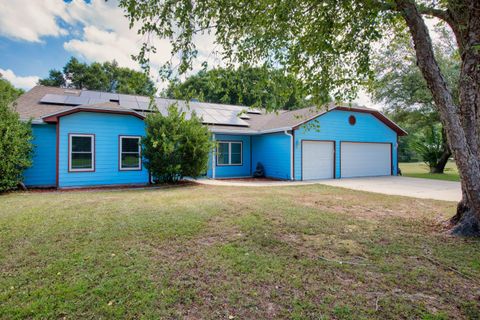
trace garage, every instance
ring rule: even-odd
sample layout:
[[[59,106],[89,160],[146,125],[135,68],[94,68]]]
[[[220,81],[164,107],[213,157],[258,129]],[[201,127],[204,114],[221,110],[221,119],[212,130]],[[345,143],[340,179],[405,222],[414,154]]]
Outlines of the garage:
[[[334,177],[335,145],[333,141],[313,141],[302,141],[302,176],[303,180],[330,179]]]
[[[392,147],[391,143],[344,142],[341,142],[340,146],[341,150],[341,178],[374,176],[386,176],[392,174]]]

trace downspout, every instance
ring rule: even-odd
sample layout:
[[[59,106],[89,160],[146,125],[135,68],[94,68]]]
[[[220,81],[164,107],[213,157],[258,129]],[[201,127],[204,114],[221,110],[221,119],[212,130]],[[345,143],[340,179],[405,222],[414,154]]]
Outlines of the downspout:
[[[293,159],[294,161],[293,154],[293,146],[294,142],[293,135],[286,130],[283,132],[288,136],[290,137],[290,180],[294,180],[293,173]]]
[[[216,154],[216,145],[212,152],[212,179],[215,179],[216,177],[215,168],[216,160],[215,162]],[[215,141],[215,133],[212,133],[212,141],[216,142]]]

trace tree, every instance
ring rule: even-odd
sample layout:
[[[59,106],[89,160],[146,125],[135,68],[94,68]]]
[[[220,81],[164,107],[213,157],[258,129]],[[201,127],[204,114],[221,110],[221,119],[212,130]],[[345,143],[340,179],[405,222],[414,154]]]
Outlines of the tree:
[[[244,66],[235,69],[231,68],[219,68],[206,71],[203,70],[198,73],[187,78],[184,82],[172,81],[167,89],[164,93],[166,97],[177,99],[196,99],[200,101],[238,105],[244,105],[254,107],[273,106],[274,109],[285,109],[289,110],[301,108],[307,106],[306,96],[303,92],[301,82],[291,75],[285,75],[281,70],[264,67],[250,67]]]
[[[195,178],[203,174],[207,171],[209,153],[213,148],[208,128],[202,124],[201,120],[193,113],[191,117],[187,120],[185,112],[180,112],[175,104],[168,108],[168,115],[164,116],[160,113],[152,113],[147,116],[145,120],[146,126],[146,136],[142,140],[142,147],[145,160],[145,165],[151,174],[156,183],[163,182],[172,183],[176,183],[184,177],[191,177]]]
[[[15,88],[7,81],[0,78],[0,192],[6,191],[15,188],[22,180],[22,172],[31,165],[31,156],[33,151],[33,147],[30,141],[33,139],[30,124],[20,120],[19,116],[13,109],[11,104],[23,91]]]
[[[63,68],[63,72],[58,70],[50,70],[48,78],[39,80],[39,84],[49,86],[53,86],[69,88],[95,90],[128,94],[149,95],[155,94],[156,90],[154,84],[145,73],[125,68],[119,67],[116,61],[100,63],[95,62],[90,64],[83,63],[72,57]]]
[[[480,103],[480,69],[480,0],[429,1],[423,0],[356,0],[292,1],[288,0],[228,1],[198,1],[184,0],[172,1],[150,0],[146,1],[120,0],[120,4],[125,10],[131,26],[141,24],[140,33],[171,40],[172,54],[181,56],[177,72],[182,73],[189,69],[198,52],[193,41],[195,35],[201,32],[212,32],[227,61],[249,64],[266,63],[274,64],[299,77],[305,84],[308,93],[319,103],[326,100],[331,93],[336,100],[355,98],[356,88],[373,76],[370,62],[373,44],[386,35],[407,29],[414,45],[417,64],[430,90],[456,161],[462,181],[463,198],[452,222],[456,224],[454,233],[464,235],[480,235],[480,118],[478,110]],[[429,31],[424,21],[424,16],[433,16],[447,24],[452,29],[461,59],[459,83],[459,103],[457,104],[436,59]],[[136,58],[148,70],[149,54],[156,51],[154,42],[145,42]]]
[[[436,127],[436,124],[441,124],[440,117],[427,84],[415,62],[415,56],[410,39],[406,36],[397,36],[387,45],[380,47],[379,53],[373,55],[374,67],[374,79],[370,82],[368,87],[374,102],[386,104],[386,113],[395,121],[409,132],[409,136],[402,137],[399,148],[399,159],[404,160],[410,156],[413,150],[409,149],[410,146],[417,145],[426,136],[424,128],[431,130],[432,126]],[[444,35],[442,41],[435,46],[435,50],[438,63],[445,76],[449,86],[452,90],[456,103],[458,103],[458,90],[456,90],[460,66],[460,61],[457,51],[453,49],[447,38],[448,32],[443,28],[437,28],[440,33]],[[429,157],[430,165],[436,164],[430,167],[432,173],[443,173],[448,160],[451,155],[451,151],[448,145],[445,132],[442,126],[440,136],[442,153],[431,153]],[[437,160],[430,159],[433,154],[438,156]],[[428,141],[423,140],[424,144]]]

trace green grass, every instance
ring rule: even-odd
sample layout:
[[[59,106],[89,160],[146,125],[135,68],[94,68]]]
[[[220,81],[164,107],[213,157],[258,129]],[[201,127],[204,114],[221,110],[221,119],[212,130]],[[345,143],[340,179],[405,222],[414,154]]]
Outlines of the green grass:
[[[89,318],[116,319],[200,318],[209,319],[276,319],[280,318],[297,319],[479,319],[480,241],[454,238],[446,234],[439,223],[455,213],[455,203],[390,196],[313,185],[308,186],[273,188],[252,188],[197,186],[150,190],[89,192],[15,193],[0,196],[0,319]]]
[[[456,165],[453,161],[449,161],[446,166],[443,174],[433,174],[429,172],[429,168],[426,164],[422,162],[412,163],[399,163],[400,168],[403,176],[432,179],[452,181],[460,181],[459,174]]]

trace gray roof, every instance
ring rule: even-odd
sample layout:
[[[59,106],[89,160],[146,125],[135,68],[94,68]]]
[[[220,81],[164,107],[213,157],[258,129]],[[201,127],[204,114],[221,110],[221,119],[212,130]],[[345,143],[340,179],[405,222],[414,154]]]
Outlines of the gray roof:
[[[163,114],[167,113],[168,106],[175,104],[189,115],[194,112],[203,119],[204,123],[208,125],[213,132],[221,132],[251,134],[289,130],[298,126],[333,109],[347,110],[371,113],[401,135],[407,133],[377,110],[363,107],[350,108],[331,104],[322,108],[313,107],[290,111],[282,111],[266,113],[265,111],[244,106],[176,100],[163,98],[154,98],[154,108]],[[81,111],[126,113],[143,116],[152,111],[149,107],[150,97],[83,90],[70,89],[42,86],[36,86],[15,100],[14,106],[21,118],[25,120],[32,119],[38,122],[49,120],[56,116]]]

